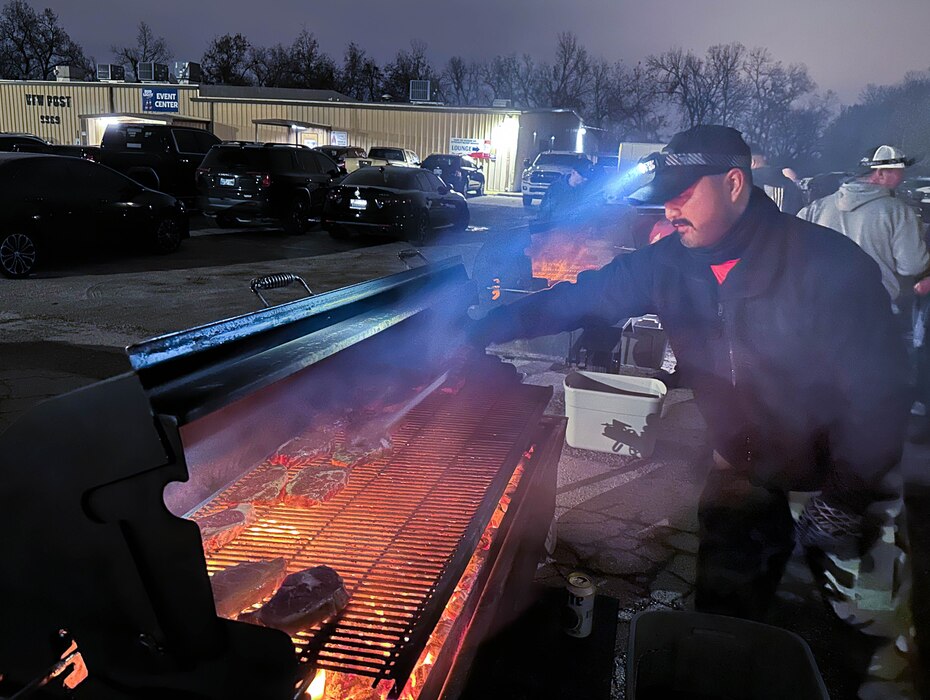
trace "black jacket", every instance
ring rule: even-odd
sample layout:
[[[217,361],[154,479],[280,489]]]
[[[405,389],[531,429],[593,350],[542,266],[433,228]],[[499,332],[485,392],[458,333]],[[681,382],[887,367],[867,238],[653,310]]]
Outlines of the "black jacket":
[[[876,263],[843,235],[779,212],[775,204],[756,187],[746,211],[727,237],[740,230],[749,234],[740,260],[719,286],[708,265],[683,246],[676,234],[634,253],[620,256],[599,270],[581,273],[576,284],[564,283],[491,312],[479,330],[484,339],[494,341],[548,334],[590,325],[610,325],[630,316],[656,312],[664,323],[684,381],[693,388],[716,448],[731,464],[747,466],[755,483],[783,490],[840,489],[845,503],[861,511],[874,496],[881,478],[899,461],[907,408],[905,349],[896,328]]]
[[[752,170],[752,179],[754,185],[764,190],[767,195],[775,202],[781,211],[793,215],[798,213],[803,205],[801,192],[797,185],[779,170],[771,166],[765,166]]]

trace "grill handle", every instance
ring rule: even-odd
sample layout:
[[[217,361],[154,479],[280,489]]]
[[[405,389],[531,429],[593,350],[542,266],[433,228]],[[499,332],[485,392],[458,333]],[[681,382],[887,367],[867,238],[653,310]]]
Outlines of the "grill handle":
[[[250,282],[250,290],[259,297],[265,307],[269,307],[269,304],[261,292],[273,289],[277,289],[286,287],[298,281],[305,289],[308,297],[315,295],[305,281],[298,275],[291,273],[275,273],[264,277],[253,278]]]

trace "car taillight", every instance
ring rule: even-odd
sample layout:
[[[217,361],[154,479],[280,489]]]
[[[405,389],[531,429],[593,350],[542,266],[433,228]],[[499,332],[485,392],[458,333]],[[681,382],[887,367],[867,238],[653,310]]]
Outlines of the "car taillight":
[[[266,173],[262,175],[259,181],[259,185],[263,188],[267,188],[271,186],[271,175]]]

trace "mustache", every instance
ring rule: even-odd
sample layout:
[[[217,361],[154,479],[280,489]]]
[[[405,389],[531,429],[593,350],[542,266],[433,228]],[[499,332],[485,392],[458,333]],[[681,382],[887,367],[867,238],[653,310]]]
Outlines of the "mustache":
[[[677,218],[670,221],[670,224],[675,227],[680,226],[687,226],[693,228],[693,224],[688,220],[684,218]]]

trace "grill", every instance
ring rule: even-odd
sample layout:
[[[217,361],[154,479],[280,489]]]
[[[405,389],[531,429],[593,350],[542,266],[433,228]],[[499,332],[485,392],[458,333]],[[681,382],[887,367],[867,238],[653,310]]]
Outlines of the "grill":
[[[565,422],[542,416],[552,390],[521,385],[513,368],[488,357],[453,363],[448,342],[474,292],[459,261],[449,261],[142,343],[129,349],[133,372],[41,404],[0,437],[4,489],[0,498],[0,527],[13,534],[7,560],[22,562],[18,576],[0,580],[3,598],[16,601],[0,634],[0,696],[30,688],[39,697],[64,697],[60,659],[78,649],[90,673],[72,697],[142,698],[157,693],[197,698],[299,698],[320,669],[333,673],[358,697],[359,679],[383,698],[454,697],[480,640],[520,607],[520,588],[531,578],[554,507],[555,473]],[[275,448],[323,423],[393,405],[454,365],[463,378],[427,395],[391,430],[392,453],[354,467],[344,488],[318,506],[255,505],[255,522],[218,551],[204,557],[195,520],[230,505],[223,495],[275,462]],[[341,574],[351,598],[345,610],[290,638],[279,631],[215,617],[208,575],[240,563],[284,556],[289,573],[324,564]],[[340,420],[336,443],[349,442],[358,423]],[[328,466],[328,454],[288,471]]]

